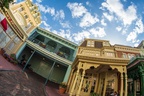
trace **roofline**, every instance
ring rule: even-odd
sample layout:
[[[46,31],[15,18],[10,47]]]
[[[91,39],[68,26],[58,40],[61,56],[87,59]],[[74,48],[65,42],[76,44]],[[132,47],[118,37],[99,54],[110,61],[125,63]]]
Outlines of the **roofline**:
[[[62,37],[54,33],[40,27],[37,27],[37,29],[47,32],[50,34],[55,36],[65,41],[66,42],[67,42],[77,47],[79,45],[75,43],[74,42],[70,41],[69,40]]]

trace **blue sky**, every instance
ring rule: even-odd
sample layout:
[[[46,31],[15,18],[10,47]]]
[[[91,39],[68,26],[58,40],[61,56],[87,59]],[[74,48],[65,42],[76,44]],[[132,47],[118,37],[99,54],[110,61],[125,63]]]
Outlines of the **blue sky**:
[[[42,24],[39,26],[61,36],[69,40],[78,44],[85,38],[100,39],[109,40],[112,45],[117,44],[128,45],[133,46],[137,46],[144,38],[144,1],[142,0],[61,0],[32,0],[32,2],[38,6],[41,13]],[[17,0],[18,2],[21,0]]]

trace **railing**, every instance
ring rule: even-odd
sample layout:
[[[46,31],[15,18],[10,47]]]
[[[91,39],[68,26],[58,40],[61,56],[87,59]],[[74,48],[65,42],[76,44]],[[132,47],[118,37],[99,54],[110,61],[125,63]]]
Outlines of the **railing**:
[[[67,59],[71,61],[75,60],[74,59],[73,55],[71,58],[69,55],[63,54],[58,53],[60,52],[55,52],[54,49],[56,48],[52,48],[52,46],[47,45],[37,39],[33,39],[32,42],[37,44],[41,47],[45,49],[50,52],[52,52],[63,58]],[[30,41],[31,41],[31,40],[30,39]]]
[[[39,44],[38,46],[39,42],[38,43],[34,43],[31,41],[28,40],[26,41],[28,45],[29,45],[36,50],[41,52],[46,55],[52,58],[64,63],[69,65],[73,64],[71,63],[73,62],[65,58],[58,56],[56,53],[52,52],[49,51],[44,48],[42,48]]]

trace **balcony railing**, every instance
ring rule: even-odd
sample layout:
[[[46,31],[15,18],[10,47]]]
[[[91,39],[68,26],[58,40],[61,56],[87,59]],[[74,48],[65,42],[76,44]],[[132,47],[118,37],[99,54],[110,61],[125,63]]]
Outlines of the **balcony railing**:
[[[61,62],[65,62],[67,64],[71,65],[72,63],[72,61],[57,54],[53,52],[48,51],[50,50],[45,49],[45,47],[40,45],[41,42],[39,41],[35,41],[33,42],[29,40],[26,41],[28,45],[29,45],[35,49],[41,52],[43,52],[43,54],[45,54],[52,58],[53,58]]]

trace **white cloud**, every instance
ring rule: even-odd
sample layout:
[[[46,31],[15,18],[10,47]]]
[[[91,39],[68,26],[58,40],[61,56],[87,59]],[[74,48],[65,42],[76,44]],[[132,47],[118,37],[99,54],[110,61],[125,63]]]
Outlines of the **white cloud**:
[[[87,0],[86,5],[91,6],[90,2],[88,1]]]
[[[103,18],[101,21],[101,25],[106,26],[107,26],[107,22],[106,24]]]
[[[138,47],[139,43],[135,43],[134,46],[134,47]]]
[[[42,24],[44,24],[44,26],[48,27],[50,25],[45,22],[47,21],[42,21]]]
[[[64,22],[60,21],[60,25],[64,28],[71,28],[71,26],[69,22],[68,21]]]
[[[124,25],[130,25],[133,21],[137,19],[136,8],[134,5],[127,6],[129,7],[126,9],[124,9],[122,3],[121,4],[120,0],[105,0],[107,1],[102,3],[102,8],[100,9],[107,9],[110,13],[114,13],[117,17],[118,15],[118,19],[119,17],[121,21],[122,20]]]
[[[122,27],[118,26],[116,28],[117,31],[121,31],[122,29]]]
[[[144,31],[144,27],[143,23],[141,19],[139,19],[137,20],[135,26],[136,24],[134,31],[138,33],[139,35],[139,33],[143,33]]]
[[[38,7],[39,5],[39,10],[45,13],[48,13],[52,15],[50,16],[54,16],[55,14],[55,9],[52,7],[47,7],[49,6],[45,7],[44,5],[37,3],[36,4]]]
[[[81,20],[80,24],[78,25],[81,27],[89,27],[96,23],[97,22],[99,22],[99,18],[98,20],[97,16],[92,16],[88,11],[83,17]]]
[[[83,16],[83,14],[87,12],[87,9],[80,3],[68,3],[67,6],[71,11],[73,19],[74,18],[78,18],[82,16]]]
[[[98,27],[97,28],[93,28],[88,31],[95,37],[102,37],[106,36],[106,32],[105,32],[104,28]]]
[[[76,42],[83,40],[85,38],[89,38],[90,37],[90,33],[87,31],[82,30],[84,31],[76,33],[75,34],[74,32],[73,37]]]
[[[39,3],[41,3],[43,1],[41,0],[35,0]]]
[[[47,23],[45,22],[47,21],[42,21],[42,24],[45,26],[43,28],[49,31],[51,30],[51,26]]]
[[[132,43],[135,43],[136,42],[137,34],[136,32],[129,32],[131,33],[127,36],[126,41],[132,41]]]
[[[109,13],[104,12],[106,13],[103,13],[103,16],[110,21],[112,21],[113,17],[114,16],[107,14]]]
[[[54,17],[54,20],[64,19],[65,17],[64,11],[62,10],[58,11],[57,11]]]

